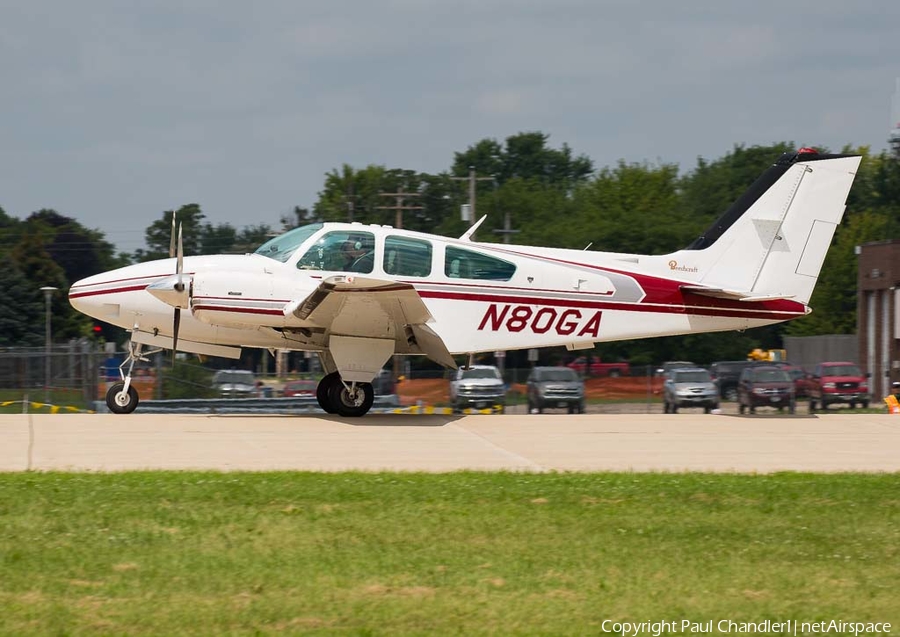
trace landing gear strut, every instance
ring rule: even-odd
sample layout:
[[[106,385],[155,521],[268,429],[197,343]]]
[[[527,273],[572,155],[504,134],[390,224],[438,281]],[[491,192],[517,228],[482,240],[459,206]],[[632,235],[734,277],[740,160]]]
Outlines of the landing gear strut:
[[[334,413],[346,417],[361,417],[369,411],[374,402],[374,390],[371,383],[355,382],[348,383],[342,380],[338,372],[333,372],[322,378],[317,388],[316,398],[321,408],[327,413]]]
[[[118,369],[123,382],[117,382],[110,387],[106,395],[106,403],[112,413],[125,414],[132,413],[137,407],[139,400],[138,392],[131,385],[131,377],[135,362],[139,360],[149,362],[142,352],[142,345],[131,342],[128,356]],[[145,353],[148,355],[162,350],[158,349]],[[122,370],[127,364],[127,372]]]

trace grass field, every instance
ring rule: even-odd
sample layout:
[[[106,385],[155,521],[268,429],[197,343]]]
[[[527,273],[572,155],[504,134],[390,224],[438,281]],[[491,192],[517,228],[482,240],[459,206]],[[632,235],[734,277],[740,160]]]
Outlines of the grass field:
[[[827,620],[900,622],[900,474],[887,475],[529,474],[492,473],[414,474],[367,474],[146,472],[114,474],[0,473],[0,635],[184,634],[520,634],[573,635],[600,634],[603,620]]]

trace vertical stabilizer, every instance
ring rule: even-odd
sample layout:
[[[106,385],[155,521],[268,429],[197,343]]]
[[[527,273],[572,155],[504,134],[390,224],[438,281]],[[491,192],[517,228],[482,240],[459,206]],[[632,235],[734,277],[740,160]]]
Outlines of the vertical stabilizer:
[[[691,276],[699,286],[730,291],[748,298],[790,298],[799,302],[808,303],[835,231],[842,218],[847,197],[861,159],[858,155],[819,154],[808,148],[797,153],[784,155],[702,236],[686,249],[668,256],[680,263],[692,263]]]

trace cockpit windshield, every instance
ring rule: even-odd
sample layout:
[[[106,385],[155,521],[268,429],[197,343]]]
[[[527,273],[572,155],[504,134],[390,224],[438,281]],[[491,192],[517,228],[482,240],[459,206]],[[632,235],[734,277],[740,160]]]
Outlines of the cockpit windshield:
[[[278,236],[268,241],[258,248],[254,253],[285,263],[300,245],[323,227],[323,223],[315,223],[296,228]]]

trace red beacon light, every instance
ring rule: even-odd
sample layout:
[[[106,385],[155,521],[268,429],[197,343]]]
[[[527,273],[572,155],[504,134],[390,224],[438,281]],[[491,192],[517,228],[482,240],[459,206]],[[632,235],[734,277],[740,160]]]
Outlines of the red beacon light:
[[[816,148],[810,147],[803,147],[798,150],[798,154],[818,154],[818,150]]]

